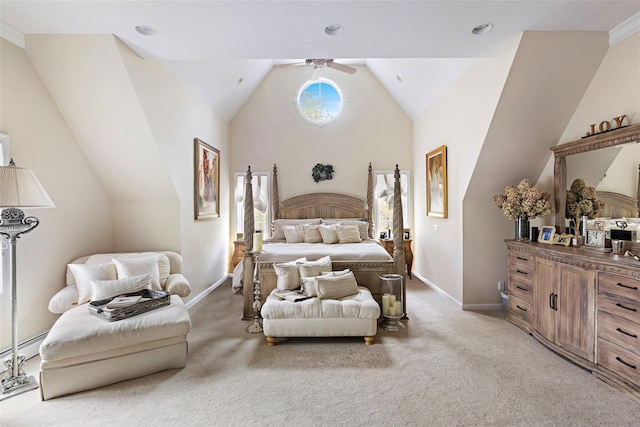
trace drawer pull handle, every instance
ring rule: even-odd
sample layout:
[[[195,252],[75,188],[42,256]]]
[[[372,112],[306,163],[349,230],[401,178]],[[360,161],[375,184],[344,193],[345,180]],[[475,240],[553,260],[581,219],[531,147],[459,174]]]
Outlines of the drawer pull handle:
[[[616,307],[617,306],[624,309],[635,312],[637,312],[637,309],[633,308],[630,308],[623,305],[619,303],[616,303]]]
[[[525,308],[521,307],[518,305],[516,305],[517,308],[523,311],[527,312],[528,310]]]
[[[637,369],[636,366],[630,364],[626,362],[619,357],[617,355],[616,360],[625,365],[633,369]]]
[[[522,271],[518,269],[517,271],[516,269],[516,272],[521,274],[528,275],[528,273],[524,271]]]
[[[516,288],[523,291],[528,292],[528,289],[522,287],[518,285],[517,284]]]
[[[625,285],[619,282],[618,281],[617,286],[633,290],[638,290],[638,287],[634,286],[633,287],[631,286]]]
[[[519,260],[528,261],[528,258],[524,258],[519,256],[515,257]]]
[[[633,338],[637,338],[636,339],[639,337],[635,334],[632,334],[625,331],[620,328],[616,328],[616,332],[617,331]]]

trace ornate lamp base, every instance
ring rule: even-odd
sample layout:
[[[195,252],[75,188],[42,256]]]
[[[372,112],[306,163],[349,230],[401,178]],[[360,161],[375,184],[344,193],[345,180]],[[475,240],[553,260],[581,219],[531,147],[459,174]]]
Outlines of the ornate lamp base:
[[[260,320],[255,319],[253,324],[249,325],[246,329],[246,332],[253,334],[259,333],[263,333],[263,328],[259,321]]]
[[[406,326],[400,322],[401,316],[393,316],[383,315],[384,320],[379,324],[380,328],[390,331],[399,331],[404,330]]]
[[[14,356],[13,354],[8,358],[6,359],[4,363],[7,368],[5,376],[1,381],[2,394],[0,396],[0,401],[22,393],[28,391],[35,389],[39,387],[37,382],[33,376],[27,376],[24,372],[22,365],[25,359],[24,355],[17,355],[15,360],[18,364],[18,370],[19,374],[15,376],[11,375],[13,371]]]

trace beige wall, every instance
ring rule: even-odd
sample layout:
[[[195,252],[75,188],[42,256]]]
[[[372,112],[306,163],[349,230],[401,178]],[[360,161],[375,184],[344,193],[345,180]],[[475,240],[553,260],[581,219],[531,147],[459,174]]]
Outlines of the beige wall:
[[[299,116],[294,101],[298,89],[311,75],[310,67],[274,68],[230,123],[231,172],[243,172],[250,164],[253,171],[271,171],[274,163],[278,163],[278,179],[280,200],[299,194],[313,192],[336,192],[366,198],[368,162],[372,162],[373,169],[393,169],[397,163],[402,170],[413,168],[411,154],[412,122],[365,66],[358,66],[356,74],[350,75],[329,69],[324,71],[324,76],[333,79],[341,88],[346,99],[343,112],[337,121],[323,127],[311,126]],[[310,174],[315,163],[332,164],[335,172],[333,180],[315,183]]]
[[[0,38],[0,132],[9,134],[11,139],[11,154],[18,165],[32,169],[56,205],[55,209],[24,210],[26,214],[36,216],[41,222],[37,229],[17,240],[18,323],[20,340],[32,337],[48,329],[57,317],[47,310],[49,300],[65,283],[65,265],[77,257],[91,253],[107,251],[113,248],[113,217],[109,197],[35,70],[24,50],[5,40]],[[0,305],[0,349],[10,345],[10,300],[1,300]]]

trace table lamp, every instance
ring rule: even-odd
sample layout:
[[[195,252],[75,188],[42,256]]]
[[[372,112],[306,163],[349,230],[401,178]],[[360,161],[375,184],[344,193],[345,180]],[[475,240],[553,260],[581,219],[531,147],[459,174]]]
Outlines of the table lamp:
[[[0,234],[9,241],[10,268],[9,272],[11,287],[11,321],[12,333],[11,356],[4,361],[6,368],[5,374],[1,381],[2,394],[0,396],[0,401],[7,398],[38,387],[36,380],[31,376],[26,375],[22,366],[25,360],[24,356],[18,354],[17,310],[16,263],[16,241],[18,237],[35,229],[40,221],[34,217],[26,217],[21,208],[53,208],[54,204],[31,170],[16,166],[12,159],[8,166],[0,166],[0,206],[2,210],[0,216]]]

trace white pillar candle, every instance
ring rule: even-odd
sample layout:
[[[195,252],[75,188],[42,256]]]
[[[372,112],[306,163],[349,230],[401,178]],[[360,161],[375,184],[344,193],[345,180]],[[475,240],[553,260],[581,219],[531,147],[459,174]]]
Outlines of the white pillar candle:
[[[390,307],[393,307],[395,303],[396,299],[396,296],[393,294],[389,294],[389,301]]]
[[[386,315],[391,316],[395,316],[395,309],[394,305],[390,305],[388,309],[388,314]]]
[[[255,234],[254,232],[253,245],[253,250],[254,252],[258,252],[262,251],[262,233],[260,232],[256,232]]]
[[[395,316],[401,316],[402,314],[402,305],[400,301],[396,301],[394,304],[394,308]]]
[[[382,314],[384,315],[388,315],[389,313],[390,301],[389,294],[383,294],[382,297]]]

